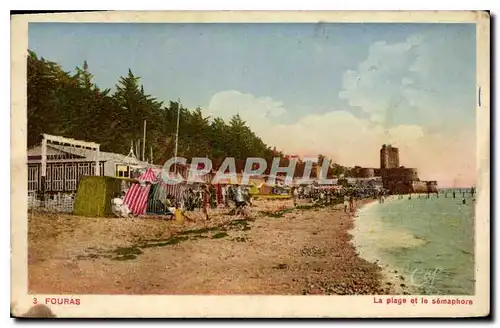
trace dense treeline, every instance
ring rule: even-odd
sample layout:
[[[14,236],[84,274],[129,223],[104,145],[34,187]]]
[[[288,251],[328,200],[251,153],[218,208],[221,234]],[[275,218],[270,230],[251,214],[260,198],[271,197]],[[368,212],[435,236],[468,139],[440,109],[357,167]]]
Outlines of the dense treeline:
[[[33,52],[29,50],[27,75],[28,119],[28,147],[36,145],[41,141],[41,132],[101,143],[101,150],[125,154],[128,154],[132,142],[136,143],[142,142],[143,134],[143,121],[147,120],[146,157],[150,156],[150,146],[153,147],[153,162],[159,165],[174,155],[178,102],[171,102],[164,104],[146,92],[140,82],[140,78],[134,75],[131,70],[117,82],[114,93],[109,89],[102,89],[93,83],[93,77],[89,70],[86,62],[73,73],[64,71],[58,64],[39,57]],[[269,159],[274,156],[273,150],[251,131],[239,115],[234,115],[229,122],[216,118],[203,117],[201,109],[190,110],[181,107],[179,136],[178,155],[188,158],[199,156],[207,156],[211,158],[235,157],[241,159],[252,156],[263,157]]]

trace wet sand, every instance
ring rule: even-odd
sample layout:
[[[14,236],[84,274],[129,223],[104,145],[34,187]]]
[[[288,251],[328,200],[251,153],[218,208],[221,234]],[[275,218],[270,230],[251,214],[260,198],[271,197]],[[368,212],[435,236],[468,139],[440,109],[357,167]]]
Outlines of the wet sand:
[[[227,209],[217,211],[209,222],[203,221],[201,213],[190,213],[195,222],[187,221],[183,224],[154,218],[145,219],[89,218],[58,214],[36,213],[29,214],[29,239],[28,272],[30,293],[73,294],[243,294],[282,295],[325,294],[388,294],[394,292],[384,279],[380,267],[359,257],[351,241],[352,237],[349,232],[356,218],[343,212],[342,206],[294,209],[291,200],[257,201],[252,209],[250,219],[229,216]]]

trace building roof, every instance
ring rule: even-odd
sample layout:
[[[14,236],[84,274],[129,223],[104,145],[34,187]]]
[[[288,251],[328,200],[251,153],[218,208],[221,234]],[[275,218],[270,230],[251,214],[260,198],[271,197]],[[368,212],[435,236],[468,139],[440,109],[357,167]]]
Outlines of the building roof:
[[[99,160],[107,161],[120,162],[135,165],[144,165],[149,166],[149,163],[138,160],[135,156],[130,156],[121,154],[99,151]],[[51,145],[49,146],[62,151],[84,157],[88,159],[94,159],[94,151],[89,149],[72,147],[71,146]]]
[[[107,161],[126,164],[148,167],[152,165],[148,163],[138,160],[135,156],[131,156],[109,152],[99,151],[99,161]],[[46,146],[49,147],[58,151],[82,157],[83,159],[91,161],[95,160],[95,151],[90,149],[59,145],[51,144]],[[38,148],[42,146],[38,146],[31,149],[34,156],[38,155]],[[30,156],[30,151],[28,153]]]

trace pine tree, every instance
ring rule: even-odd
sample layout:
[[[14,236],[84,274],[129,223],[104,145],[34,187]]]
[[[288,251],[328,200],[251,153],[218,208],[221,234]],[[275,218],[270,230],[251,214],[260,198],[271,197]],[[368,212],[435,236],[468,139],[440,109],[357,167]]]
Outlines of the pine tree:
[[[28,72],[27,79],[28,114],[28,146],[39,145],[41,132],[101,143],[101,150],[125,154],[129,152],[131,141],[143,140],[143,122],[147,121],[147,154],[152,145],[156,164],[162,164],[174,155],[177,114],[179,106],[178,102],[170,102],[166,105],[147,93],[139,78],[129,69],[126,75],[120,78],[116,85],[116,90],[112,95],[109,89],[101,89],[94,83],[91,68],[86,61],[72,73],[65,72],[58,64],[38,57],[34,52],[29,51],[27,61]],[[273,150],[267,145],[247,126],[245,121],[237,114],[227,123],[219,117],[204,117],[201,108],[191,110],[181,107],[179,122],[179,155],[187,158],[208,156],[214,159],[233,157],[243,160],[250,156],[264,157],[269,160],[274,156]],[[276,156],[282,156],[282,152],[276,151]]]

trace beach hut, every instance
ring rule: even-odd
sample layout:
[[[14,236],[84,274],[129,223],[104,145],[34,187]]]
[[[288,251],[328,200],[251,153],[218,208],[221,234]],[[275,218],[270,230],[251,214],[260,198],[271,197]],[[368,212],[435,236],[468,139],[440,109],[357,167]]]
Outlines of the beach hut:
[[[114,177],[96,176],[83,176],[80,181],[76,195],[75,200],[73,214],[82,216],[103,217],[112,215],[111,202],[112,199],[120,195],[123,180]]]
[[[260,191],[258,186],[254,183],[251,183],[249,191],[251,195],[259,194]]]
[[[146,210],[149,193],[152,183],[157,182],[157,177],[152,168],[146,170],[140,177],[137,178],[138,182],[133,184],[128,190],[126,194],[124,199],[124,203],[128,206],[133,215],[137,215],[144,214]]]
[[[138,177],[136,181],[128,190],[125,196],[124,201],[134,215],[142,215],[148,213],[162,214],[165,210],[165,206],[164,205],[167,197],[172,197],[175,202],[183,203],[186,192],[189,187],[185,182],[177,183],[171,183],[167,178],[164,182],[162,172],[160,169],[148,168],[142,175]]]

